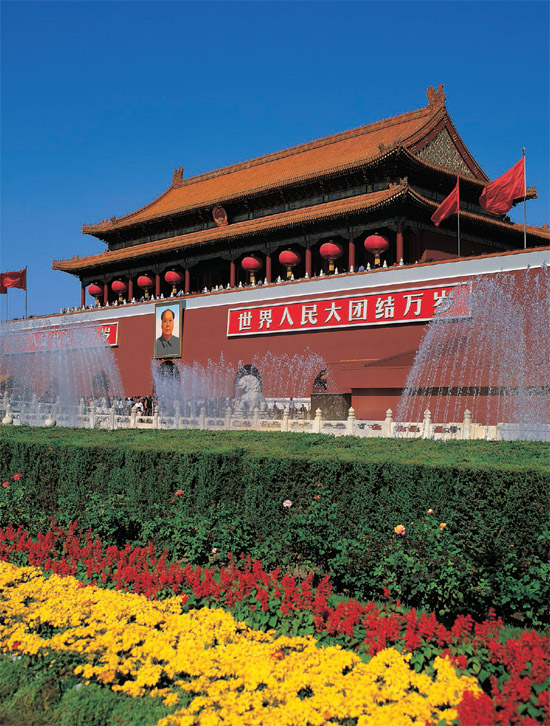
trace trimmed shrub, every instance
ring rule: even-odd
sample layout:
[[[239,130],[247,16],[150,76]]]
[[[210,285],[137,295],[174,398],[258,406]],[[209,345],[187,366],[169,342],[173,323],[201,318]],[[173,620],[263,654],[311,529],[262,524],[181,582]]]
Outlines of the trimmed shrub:
[[[91,528],[104,542],[145,544],[150,540],[177,558],[199,564],[224,561],[228,552],[248,552],[269,567],[305,568],[330,575],[338,589],[364,597],[378,596],[384,586],[409,604],[435,610],[441,617],[467,611],[481,618],[492,605],[505,616],[524,623],[537,623],[544,613],[548,584],[550,446],[536,442],[440,442],[396,440],[362,440],[356,438],[267,433],[172,432],[53,430],[3,427],[0,445],[0,469],[5,477],[20,471],[24,478],[0,490],[0,526],[23,525],[32,532],[48,528],[51,515],[63,526],[76,519],[81,529]],[[437,521],[431,531],[424,519],[429,508]],[[407,527],[406,537],[396,537],[393,530],[398,523]],[[447,524],[445,536],[440,536],[440,522]]]

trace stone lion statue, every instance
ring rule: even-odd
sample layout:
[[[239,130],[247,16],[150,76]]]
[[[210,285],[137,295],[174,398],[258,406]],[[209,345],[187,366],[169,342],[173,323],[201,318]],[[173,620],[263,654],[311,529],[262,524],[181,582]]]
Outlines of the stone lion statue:
[[[248,374],[241,377],[237,384],[242,393],[238,399],[236,405],[236,410],[241,413],[248,411],[252,413],[256,407],[261,413],[267,409],[267,403],[261,391],[261,384],[257,377],[251,374]]]

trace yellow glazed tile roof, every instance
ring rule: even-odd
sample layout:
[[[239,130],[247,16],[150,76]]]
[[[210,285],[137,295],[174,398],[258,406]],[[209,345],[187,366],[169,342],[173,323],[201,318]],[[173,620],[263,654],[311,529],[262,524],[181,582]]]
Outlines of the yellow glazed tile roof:
[[[422,140],[447,114],[441,90],[427,107],[294,147],[187,179],[179,179],[175,173],[172,186],[150,203],[127,215],[95,224],[83,226],[83,232],[93,234],[116,229],[182,211],[216,204],[260,191],[314,178],[372,160],[382,155],[390,147],[399,144],[407,148]]]

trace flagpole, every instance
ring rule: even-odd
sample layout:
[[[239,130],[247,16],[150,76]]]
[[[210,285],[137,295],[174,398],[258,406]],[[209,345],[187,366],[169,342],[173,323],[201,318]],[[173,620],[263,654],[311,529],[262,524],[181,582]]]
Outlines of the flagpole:
[[[25,266],[25,318],[29,317],[28,316],[27,303],[28,297],[28,287],[27,270],[27,266]]]
[[[457,173],[457,187],[458,191],[457,212],[457,257],[460,257],[460,252],[461,254],[460,247],[460,199],[459,180],[459,176]]]
[[[528,248],[527,247],[526,238],[526,166],[525,151],[525,147],[523,147],[522,152],[524,159],[524,249]]]

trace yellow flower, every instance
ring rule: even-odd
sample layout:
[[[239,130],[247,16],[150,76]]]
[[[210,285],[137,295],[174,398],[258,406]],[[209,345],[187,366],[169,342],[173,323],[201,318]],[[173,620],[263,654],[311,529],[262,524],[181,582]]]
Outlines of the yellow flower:
[[[112,683],[115,679],[116,675],[116,671],[114,669],[110,669],[99,674],[97,679],[104,683]]]
[[[81,587],[75,578],[52,575],[46,580],[38,568],[19,568],[0,561],[0,651],[9,651],[11,642],[18,640],[20,653],[72,652],[78,663],[74,674],[110,685],[111,689],[134,697],[157,696],[175,711],[158,722],[157,726],[255,726],[259,723],[275,726],[320,726],[357,718],[358,726],[410,725],[456,718],[456,709],[465,690],[481,692],[474,678],[459,676],[448,659],[435,658],[435,677],[416,672],[410,665],[411,656],[390,648],[379,653],[365,665],[356,654],[337,647],[319,648],[313,637],[292,637],[254,631],[222,610],[204,609],[182,613],[179,598],[155,602],[133,594]],[[45,640],[38,632],[41,626],[55,623],[57,632]],[[310,695],[302,700],[304,690]]]
[[[448,525],[445,523],[440,523],[439,527],[442,532],[446,527]]]

